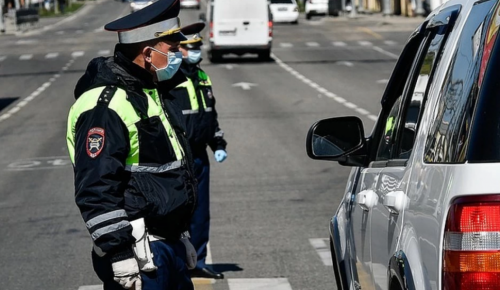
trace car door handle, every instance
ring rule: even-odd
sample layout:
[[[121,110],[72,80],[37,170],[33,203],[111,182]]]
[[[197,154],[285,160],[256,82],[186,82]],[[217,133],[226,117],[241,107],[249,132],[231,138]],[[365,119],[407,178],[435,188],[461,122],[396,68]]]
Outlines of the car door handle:
[[[248,21],[244,21],[243,23],[244,25],[248,25],[251,23]]]
[[[400,191],[393,191],[395,192],[390,192],[386,194],[383,201],[383,205],[388,209],[391,214],[398,214],[404,210],[409,204],[409,199],[405,193],[406,192]]]
[[[364,211],[369,211],[373,206],[377,205],[378,201],[378,195],[372,190],[366,190],[359,192],[356,196],[356,201]]]

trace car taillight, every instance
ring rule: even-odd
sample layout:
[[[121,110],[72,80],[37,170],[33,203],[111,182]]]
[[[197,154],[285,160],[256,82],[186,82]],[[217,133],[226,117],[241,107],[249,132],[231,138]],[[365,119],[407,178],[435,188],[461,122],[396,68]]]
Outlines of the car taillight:
[[[213,22],[210,22],[209,27],[209,37],[212,38],[214,37],[213,32]]]
[[[444,239],[443,272],[443,290],[489,290],[498,289],[500,282],[500,195],[489,195],[487,196],[474,196],[459,198],[453,202],[447,217]]]
[[[274,22],[270,21],[268,22],[269,36],[270,37],[274,36],[273,35],[273,23]]]

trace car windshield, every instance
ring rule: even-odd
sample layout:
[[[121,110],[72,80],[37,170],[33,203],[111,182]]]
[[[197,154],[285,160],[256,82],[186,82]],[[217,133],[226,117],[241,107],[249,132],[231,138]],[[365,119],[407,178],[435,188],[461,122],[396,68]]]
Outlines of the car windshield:
[[[271,0],[271,4],[293,4],[293,1],[291,0]]]

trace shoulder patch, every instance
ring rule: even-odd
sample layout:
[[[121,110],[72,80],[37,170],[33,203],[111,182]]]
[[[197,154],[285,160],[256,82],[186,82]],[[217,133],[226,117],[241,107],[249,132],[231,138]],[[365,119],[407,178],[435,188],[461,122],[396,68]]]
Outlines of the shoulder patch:
[[[94,158],[96,158],[101,152],[104,146],[105,142],[105,130],[102,128],[96,127],[89,129],[87,136],[87,146],[86,150],[89,157]]]

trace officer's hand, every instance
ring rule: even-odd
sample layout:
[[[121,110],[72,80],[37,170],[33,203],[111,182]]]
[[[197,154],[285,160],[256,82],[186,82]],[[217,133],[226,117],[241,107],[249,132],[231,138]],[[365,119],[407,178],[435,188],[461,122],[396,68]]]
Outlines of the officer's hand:
[[[142,282],[139,270],[138,264],[135,258],[130,258],[125,260],[112,263],[112,267],[114,275],[114,280],[118,283],[124,288],[127,289],[142,290]]]
[[[217,162],[221,163],[222,162],[227,158],[227,152],[224,150],[216,150],[214,154],[214,156]]]
[[[197,253],[194,247],[190,242],[188,238],[184,238],[184,237],[180,239],[183,243],[185,245],[186,251],[186,256],[187,266],[190,270],[195,268],[197,263]]]

